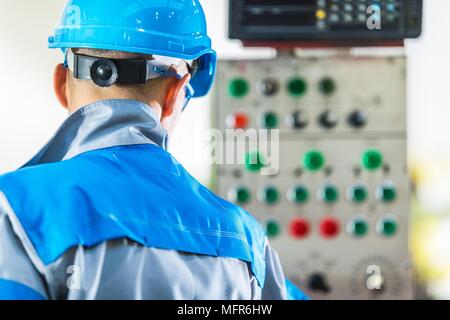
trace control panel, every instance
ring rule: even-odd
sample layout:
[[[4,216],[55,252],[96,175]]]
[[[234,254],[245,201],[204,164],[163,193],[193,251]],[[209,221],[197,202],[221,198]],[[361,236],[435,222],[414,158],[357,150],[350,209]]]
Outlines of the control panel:
[[[214,169],[215,190],[221,196],[241,206],[256,217],[265,227],[272,245],[279,254],[287,276],[315,299],[411,299],[413,295],[408,241],[410,188],[406,156],[406,58],[402,55],[386,57],[354,56],[350,54],[316,56],[281,56],[272,60],[220,61],[213,105],[213,126],[223,133],[224,143],[215,146],[224,156]],[[236,145],[241,141],[246,147]]]
[[[400,40],[417,37],[421,34],[422,0],[230,0],[230,38],[250,41],[304,41],[318,40],[336,42],[344,40],[351,40],[357,42],[375,40],[381,41],[388,40]]]

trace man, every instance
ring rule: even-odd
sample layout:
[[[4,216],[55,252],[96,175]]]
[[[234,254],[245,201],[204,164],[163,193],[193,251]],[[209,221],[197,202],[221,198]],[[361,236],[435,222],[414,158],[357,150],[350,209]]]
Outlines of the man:
[[[0,177],[0,298],[7,299],[286,299],[291,293],[302,299],[302,293],[286,282],[276,253],[272,250],[262,229],[252,217],[241,209],[215,196],[188,174],[182,166],[166,151],[168,140],[189,98],[207,95],[213,81],[216,57],[207,34],[204,14],[198,0],[158,0],[146,1],[112,0],[70,0],[65,7],[61,23],[49,41],[50,48],[61,48],[65,55],[65,63],[57,66],[54,75],[54,90],[61,105],[69,111],[70,116],[47,145],[28,163],[18,171]]]

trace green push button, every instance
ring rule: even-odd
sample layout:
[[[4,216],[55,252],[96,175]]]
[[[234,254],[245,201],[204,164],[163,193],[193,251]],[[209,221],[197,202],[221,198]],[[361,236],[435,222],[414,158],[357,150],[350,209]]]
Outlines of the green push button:
[[[232,201],[242,205],[245,204],[246,204],[250,201],[251,197],[250,193],[248,189],[244,187],[239,187],[234,190],[233,190],[231,198]]]
[[[266,112],[262,117],[262,126],[266,129],[275,129],[278,127],[279,123],[279,119],[277,114],[273,112]]]
[[[269,238],[271,238],[275,237],[279,235],[281,231],[280,225],[275,221],[271,220],[266,223],[266,233]]]
[[[321,170],[325,163],[325,158],[323,154],[322,153],[318,151],[313,150],[311,151],[310,151],[305,154],[303,163],[306,169],[310,171],[316,171]]]
[[[362,203],[365,201],[366,201],[368,193],[365,187],[361,185],[356,185],[352,187],[351,187],[349,191],[349,195],[348,195],[350,200],[356,203]]]
[[[362,166],[366,169],[371,171],[379,169],[383,164],[383,155],[377,150],[368,150],[363,154],[362,161]]]
[[[245,160],[245,164],[248,171],[253,172],[259,172],[265,165],[265,159],[264,157],[261,153],[257,152],[251,152],[246,155]]]
[[[365,236],[368,232],[369,228],[367,222],[361,219],[357,219],[357,220],[352,221],[349,223],[348,230],[349,233],[356,237],[361,237]]]
[[[269,205],[273,205],[278,202],[279,198],[279,194],[277,189],[273,187],[266,187],[261,193],[261,201]]]
[[[336,187],[332,185],[325,185],[321,190],[319,194],[320,199],[326,203],[329,204],[335,203],[338,199],[339,197],[339,193]]]
[[[289,200],[294,203],[298,204],[302,204],[306,203],[309,199],[309,193],[307,188],[303,186],[298,186],[294,188],[289,192]]]
[[[250,88],[249,84],[245,79],[241,78],[236,78],[231,81],[229,85],[229,92],[230,96],[237,98],[241,98],[248,94]]]
[[[395,235],[397,231],[397,222],[393,219],[389,218],[381,220],[378,227],[379,230],[378,230],[380,234],[387,237],[391,237]]]
[[[288,86],[288,90],[291,96],[298,98],[299,97],[304,96],[307,91],[307,84],[305,80],[301,78],[294,78],[289,81]]]
[[[319,84],[319,90],[325,95],[332,95],[336,90],[336,85],[335,81],[331,78],[327,77],[327,78],[322,79]]]
[[[379,200],[386,203],[390,203],[396,200],[397,196],[397,192],[395,186],[391,184],[386,184],[382,186],[377,190],[377,195],[376,195]]]

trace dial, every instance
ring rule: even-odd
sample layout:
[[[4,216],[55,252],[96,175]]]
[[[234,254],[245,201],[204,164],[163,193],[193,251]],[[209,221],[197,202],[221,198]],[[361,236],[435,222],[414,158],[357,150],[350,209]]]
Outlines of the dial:
[[[382,256],[372,256],[361,261],[356,265],[352,271],[352,275],[350,279],[350,287],[352,295],[357,296],[363,296],[363,298],[374,299],[378,297],[383,298],[384,296],[395,297],[400,295],[402,286],[401,274],[394,263],[388,259]]]

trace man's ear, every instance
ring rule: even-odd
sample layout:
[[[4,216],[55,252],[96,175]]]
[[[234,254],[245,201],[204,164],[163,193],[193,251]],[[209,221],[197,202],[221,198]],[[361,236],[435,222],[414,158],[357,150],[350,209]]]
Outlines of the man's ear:
[[[63,63],[58,65],[56,67],[54,73],[53,83],[54,89],[55,94],[60,104],[66,109],[68,109],[67,87],[67,83],[68,69],[64,67]]]
[[[191,79],[191,75],[188,74],[179,80],[172,81],[169,86],[165,100],[161,116],[162,120],[169,117],[177,112],[181,113],[183,104],[186,97],[185,87],[188,85]]]

